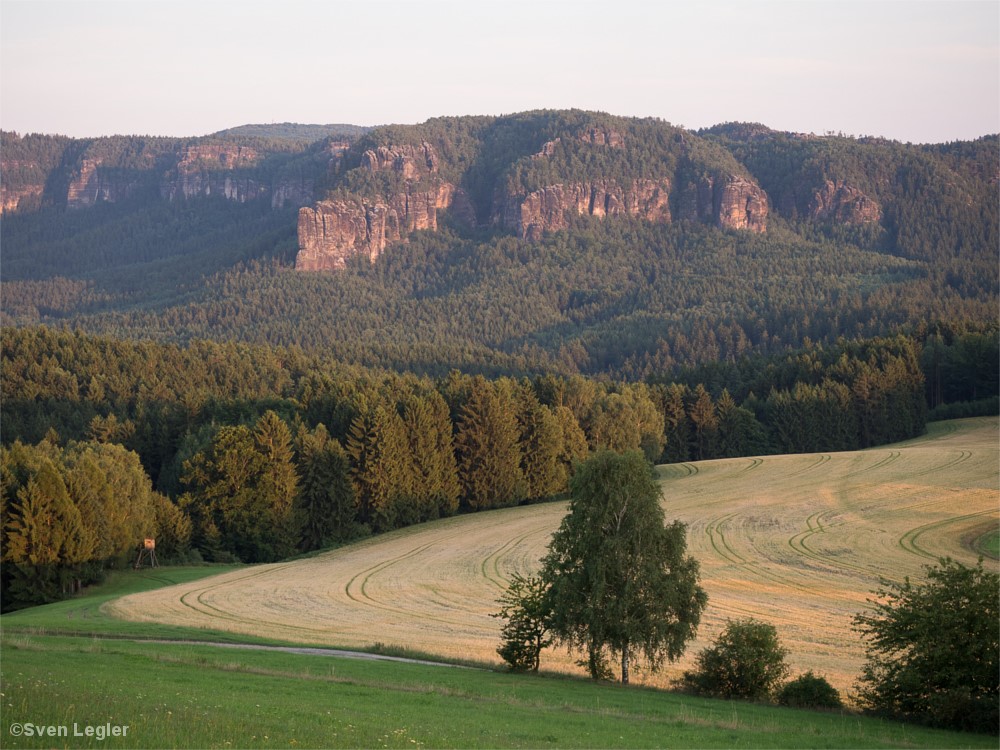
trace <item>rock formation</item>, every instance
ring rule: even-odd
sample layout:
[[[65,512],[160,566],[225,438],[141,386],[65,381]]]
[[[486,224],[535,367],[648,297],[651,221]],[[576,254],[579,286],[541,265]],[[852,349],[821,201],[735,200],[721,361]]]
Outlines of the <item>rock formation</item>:
[[[404,240],[411,233],[418,230],[436,230],[438,225],[438,211],[450,210],[458,217],[471,223],[472,207],[465,193],[450,183],[436,181],[429,185],[421,183],[412,184],[388,200],[370,199],[354,196],[318,202],[314,206],[300,208],[298,220],[299,250],[295,264],[296,269],[312,271],[344,269],[349,258],[360,256],[373,262],[390,242]]]
[[[855,225],[881,221],[882,213],[879,203],[860,190],[843,181],[825,180],[823,185],[814,191],[808,209],[808,216],[813,219],[833,221],[837,223]]]
[[[567,214],[586,215],[600,217],[622,215],[634,216],[656,223],[669,223],[671,219],[669,202],[670,180],[635,179],[626,187],[611,179],[596,181],[550,185],[524,195],[502,195],[494,200],[493,222],[523,238],[538,240],[543,232],[563,229],[568,225]]]
[[[242,203],[266,196],[270,189],[257,178],[245,173],[259,162],[259,156],[254,149],[233,144],[197,144],[184,147],[175,168],[166,175],[161,185],[161,195],[168,200],[187,199],[196,196],[220,195],[230,200]],[[241,174],[234,174],[239,169]]]
[[[102,168],[102,159],[83,159],[77,171],[72,175],[67,189],[66,200],[67,207],[71,209],[87,208],[99,202],[118,202],[131,196],[139,185],[139,179],[134,174],[130,177]]]
[[[721,228],[743,230],[760,233],[766,231],[766,221],[769,211],[769,205],[766,193],[752,180],[735,174],[722,177],[704,176],[696,183],[690,182],[684,186],[678,198],[678,216],[680,220],[710,223]]]

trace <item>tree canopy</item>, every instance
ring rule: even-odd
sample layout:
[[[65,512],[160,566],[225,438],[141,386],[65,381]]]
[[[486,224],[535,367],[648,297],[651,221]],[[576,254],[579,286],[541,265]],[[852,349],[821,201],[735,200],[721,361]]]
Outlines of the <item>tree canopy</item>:
[[[570,509],[550,543],[540,574],[549,587],[548,600],[553,635],[572,649],[586,651],[588,669],[595,678],[605,673],[605,654],[619,658],[621,682],[628,683],[631,661],[641,658],[651,670],[680,656],[695,634],[708,597],[698,584],[698,563],[686,554],[686,527],[678,522],[665,525],[660,489],[642,453],[633,450],[621,454],[603,450],[578,466],[570,482]]]
[[[916,583],[907,578],[901,584],[886,582],[878,592],[870,610],[856,615],[853,624],[865,642],[867,660],[858,684],[862,706],[873,712],[949,728],[996,733],[1000,725],[1000,575],[984,570],[982,562],[971,568],[949,559],[941,559],[936,566],[926,566],[926,579]]]

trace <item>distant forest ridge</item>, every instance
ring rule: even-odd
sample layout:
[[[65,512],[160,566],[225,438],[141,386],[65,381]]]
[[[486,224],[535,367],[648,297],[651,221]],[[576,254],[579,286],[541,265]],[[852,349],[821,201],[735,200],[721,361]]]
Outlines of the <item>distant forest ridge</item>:
[[[129,136],[78,140],[54,136],[2,134],[3,271],[0,319],[4,324],[66,326],[101,334],[179,342],[212,339],[319,350],[347,362],[440,375],[453,368],[486,374],[577,373],[638,380],[686,367],[847,338],[919,332],[933,326],[980,332],[997,324],[1000,230],[998,137],[920,147],[881,139],[782,133],[758,124],[731,123],[693,132],[659,121],[571,110],[526,112],[499,117],[441,117],[423,123],[362,129],[351,126],[249,125],[190,140]]]

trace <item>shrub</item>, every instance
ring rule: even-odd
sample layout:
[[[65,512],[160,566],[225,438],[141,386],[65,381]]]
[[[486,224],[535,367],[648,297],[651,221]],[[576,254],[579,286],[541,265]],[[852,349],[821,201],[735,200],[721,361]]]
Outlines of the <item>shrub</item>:
[[[780,705],[803,708],[838,709],[843,707],[839,693],[824,677],[815,675],[810,670],[798,677],[786,683],[778,693],[777,700]]]
[[[976,568],[969,568],[947,558],[939,561],[939,566],[927,566],[927,581],[914,585],[908,578],[901,584],[885,582],[872,603],[874,612],[857,614],[853,625],[866,642],[867,660],[858,683],[861,706],[870,712],[952,729],[997,732],[1000,727],[1000,630],[1000,575],[984,570],[981,558]]]
[[[538,671],[541,650],[552,643],[548,635],[548,614],[545,605],[546,584],[537,576],[526,577],[514,573],[509,587],[500,598],[501,610],[492,616],[506,620],[501,630],[501,644],[496,651],[507,663],[512,672]]]
[[[775,626],[749,618],[735,621],[730,621],[713,645],[701,651],[696,658],[697,670],[684,673],[679,685],[695,693],[713,697],[757,700],[768,697],[789,672],[785,659],[788,651],[780,645]]]

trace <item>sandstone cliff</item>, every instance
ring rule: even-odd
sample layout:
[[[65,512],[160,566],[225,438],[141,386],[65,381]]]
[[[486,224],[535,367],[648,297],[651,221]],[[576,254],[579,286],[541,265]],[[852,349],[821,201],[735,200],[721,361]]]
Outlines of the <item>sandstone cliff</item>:
[[[299,249],[295,267],[304,270],[341,270],[354,255],[373,261],[391,242],[402,241],[415,229],[437,229],[437,211],[448,210],[466,225],[480,223],[499,227],[522,238],[537,242],[545,232],[566,229],[572,216],[612,217],[628,216],[666,225],[674,220],[672,205],[680,206],[680,218],[726,228],[756,232],[765,232],[769,204],[764,191],[750,178],[736,174],[740,166],[731,162],[732,174],[719,169],[675,194],[674,177],[676,158],[651,163],[663,166],[661,176],[628,177],[629,173],[655,172],[644,159],[649,147],[632,134],[613,127],[594,125],[571,130],[546,141],[524,156],[514,155],[509,172],[496,173],[491,204],[481,207],[478,219],[465,192],[440,178],[442,161],[436,148],[425,140],[415,144],[382,144],[368,148],[354,158],[357,172],[392,176],[380,189],[361,179],[351,182],[371,192],[384,191],[380,196],[348,194],[299,210]],[[546,182],[550,177],[576,173],[599,173],[605,168],[617,175]],[[536,190],[516,187],[541,182]],[[629,153],[630,143],[638,143],[634,153]]]
[[[118,136],[87,141],[48,136],[4,134],[4,149],[0,153],[0,213],[37,210],[43,205],[65,206],[70,209],[85,209],[100,203],[124,201],[141,193],[171,201],[218,195],[234,202],[269,200],[273,208],[307,205],[316,199],[316,183],[340,171],[348,142],[337,139],[298,148],[278,145],[278,151],[269,150],[268,141],[262,141],[264,150],[233,141],[208,140],[182,141],[177,139]],[[31,158],[33,149],[39,152],[38,158]]]
[[[823,185],[814,191],[809,205],[808,214],[810,218],[822,220],[831,220],[837,223],[855,225],[881,221],[882,211],[878,202],[866,195],[859,189],[843,181],[825,180]]]
[[[372,173],[391,172],[401,180],[402,188],[387,196],[349,196],[323,201],[300,209],[298,220],[299,249],[295,265],[298,270],[342,270],[351,257],[359,256],[373,262],[389,243],[403,241],[414,231],[438,229],[438,212],[448,210],[461,222],[471,226],[475,221],[472,205],[464,191],[438,176],[439,157],[431,144],[422,141],[418,146],[409,144],[375,147],[361,153],[359,169]]]
[[[45,184],[23,184],[13,188],[0,181],[0,215],[22,210],[33,209],[40,205]]]
[[[679,220],[707,223],[726,229],[744,230],[760,233],[766,231],[766,222],[769,211],[769,203],[766,193],[752,180],[736,175],[730,175],[720,178],[706,176],[695,182],[689,182],[680,190],[677,200]]]
[[[568,215],[587,215],[599,217],[622,215],[633,216],[657,223],[669,223],[671,219],[669,200],[671,186],[669,178],[659,180],[637,179],[624,186],[611,179],[582,183],[553,184],[527,194],[500,195],[495,198],[492,222],[524,238],[537,241],[545,231],[554,231],[566,228]]]
[[[174,168],[166,174],[161,185],[161,196],[168,200],[187,199],[197,196],[220,195],[230,200],[242,203],[268,195],[268,187],[246,172],[258,163],[259,155],[254,149],[233,144],[198,144],[184,147]]]
[[[432,185],[411,185],[387,200],[370,199],[353,196],[318,202],[314,206],[301,208],[298,217],[299,250],[294,264],[297,269],[310,271],[343,269],[351,257],[359,256],[373,262],[390,243],[403,240],[415,230],[437,230],[439,211],[450,209],[459,217],[471,217],[472,210],[465,193],[448,182],[438,181]]]

